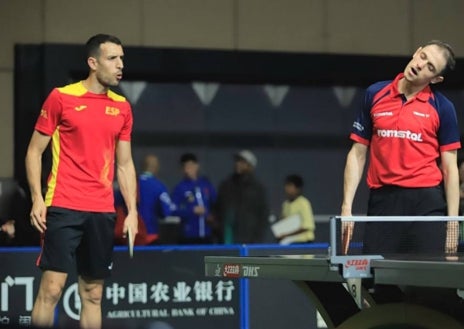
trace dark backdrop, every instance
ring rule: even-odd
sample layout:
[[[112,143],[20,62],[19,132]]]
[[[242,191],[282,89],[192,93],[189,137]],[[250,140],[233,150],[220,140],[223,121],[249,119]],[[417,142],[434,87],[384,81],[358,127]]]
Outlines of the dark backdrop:
[[[290,173],[302,174],[306,183],[305,193],[311,201],[316,214],[338,214],[341,199],[344,161],[350,146],[348,136],[354,115],[363,96],[363,89],[375,81],[391,79],[408,63],[409,57],[286,53],[125,47],[125,81],[118,90],[127,96],[133,105],[135,121],[133,139],[134,160],[138,169],[143,156],[148,153],[156,153],[162,161],[161,177],[171,189],[180,176],[177,160],[182,152],[192,151],[198,154],[204,172],[217,185],[232,169],[232,154],[241,148],[249,148],[258,155],[257,173],[267,188],[273,213],[278,216],[283,195],[282,186],[283,177]],[[87,71],[82,48],[76,45],[43,44],[39,45],[16,45],[15,52],[15,179],[26,188],[24,156],[33,127],[43,101],[52,88],[85,78]],[[439,88],[455,103],[462,128],[464,123],[462,108],[464,104],[464,59],[458,59],[457,68]],[[354,213],[364,213],[367,195],[366,186],[362,183],[354,207]],[[51,159],[47,154],[44,165],[49,165]]]

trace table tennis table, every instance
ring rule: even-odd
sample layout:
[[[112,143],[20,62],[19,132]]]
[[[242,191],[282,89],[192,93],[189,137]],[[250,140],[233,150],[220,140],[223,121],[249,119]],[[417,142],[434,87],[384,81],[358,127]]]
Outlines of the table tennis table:
[[[464,258],[439,256],[415,257],[400,255],[385,257],[378,255],[339,255],[335,252],[336,242],[331,232],[331,246],[327,255],[290,255],[229,257],[205,256],[205,275],[215,277],[262,279],[280,279],[293,281],[303,291],[320,313],[329,328],[338,329],[384,329],[388,328],[415,329],[464,329]],[[380,298],[376,293],[381,287],[386,294]]]

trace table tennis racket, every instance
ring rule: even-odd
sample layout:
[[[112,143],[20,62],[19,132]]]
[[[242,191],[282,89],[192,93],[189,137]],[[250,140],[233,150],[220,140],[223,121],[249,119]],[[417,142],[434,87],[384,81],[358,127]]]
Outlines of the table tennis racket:
[[[352,236],[354,227],[354,223],[352,222],[346,222],[342,233],[341,250],[342,254],[345,255],[347,254],[349,250],[349,246],[351,241]]]
[[[133,258],[134,239],[134,237],[132,233],[132,230],[129,226],[128,228],[127,235],[127,239],[129,255],[130,258]]]

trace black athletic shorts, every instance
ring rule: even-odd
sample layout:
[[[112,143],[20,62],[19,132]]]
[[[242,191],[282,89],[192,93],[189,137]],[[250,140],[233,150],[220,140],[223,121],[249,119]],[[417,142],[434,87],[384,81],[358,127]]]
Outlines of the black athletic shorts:
[[[47,211],[47,220],[46,224],[47,228],[43,236],[42,247],[41,253],[37,261],[37,265],[43,270],[51,270],[59,272],[70,273],[77,271],[78,275],[93,279],[103,279],[110,276],[112,267],[112,255],[114,243],[114,237],[115,213],[88,212],[79,211],[56,207],[49,207]]]
[[[400,253],[433,254],[444,254],[446,238],[446,222],[428,222],[413,221],[409,222],[367,222],[365,226],[363,253],[368,254],[396,254]],[[387,186],[377,189],[372,189],[369,196],[368,209],[368,216],[445,216],[447,212],[445,196],[441,186],[426,188],[404,188],[392,186]]]

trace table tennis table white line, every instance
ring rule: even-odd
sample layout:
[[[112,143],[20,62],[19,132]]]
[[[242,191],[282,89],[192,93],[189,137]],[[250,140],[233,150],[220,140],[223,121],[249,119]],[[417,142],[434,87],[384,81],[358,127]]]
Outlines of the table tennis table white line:
[[[421,221],[425,222],[432,221],[446,221],[444,222],[453,221],[464,221],[464,216],[335,216],[333,217],[339,219],[343,222],[371,222],[375,221],[396,222],[400,222]]]

